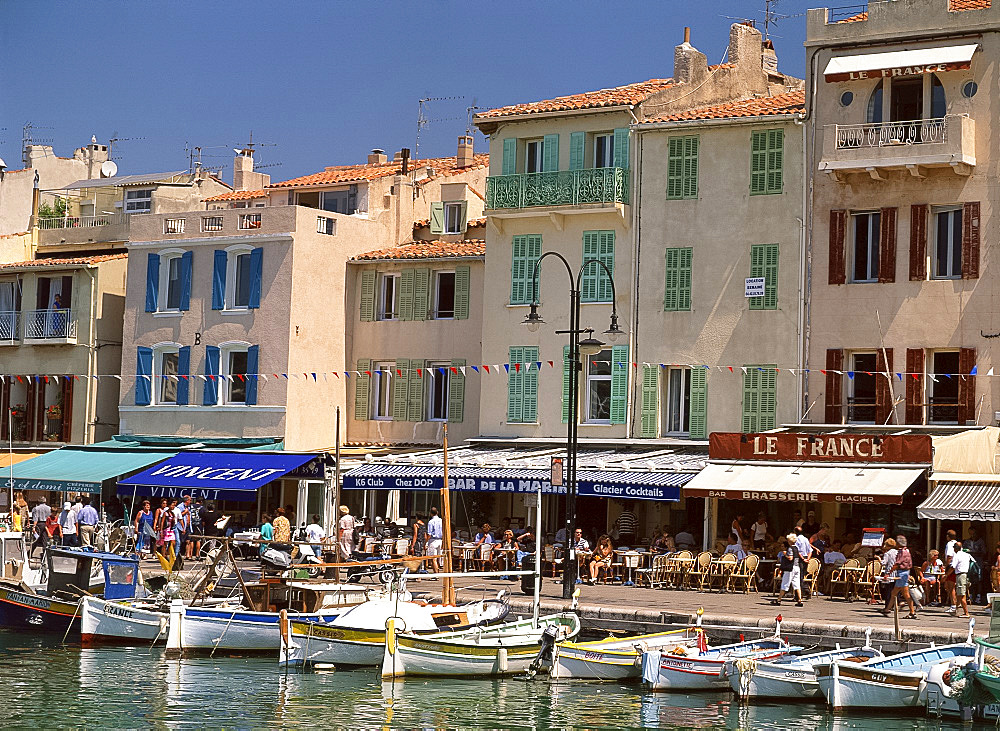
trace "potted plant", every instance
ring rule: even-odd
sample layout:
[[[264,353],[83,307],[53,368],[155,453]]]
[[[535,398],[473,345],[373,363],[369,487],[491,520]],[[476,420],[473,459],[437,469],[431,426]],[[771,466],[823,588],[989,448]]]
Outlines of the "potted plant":
[[[58,420],[62,418],[62,409],[61,405],[57,403],[58,404],[53,404],[47,407],[46,412],[47,418],[55,420]]]

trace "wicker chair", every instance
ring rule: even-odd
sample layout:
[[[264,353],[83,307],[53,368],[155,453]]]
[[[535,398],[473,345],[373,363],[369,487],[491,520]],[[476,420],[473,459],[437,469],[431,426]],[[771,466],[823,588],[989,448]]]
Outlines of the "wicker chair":
[[[833,570],[830,580],[830,592],[831,596],[836,596],[838,586],[842,585],[844,588],[844,598],[848,600],[854,582],[858,575],[857,569],[861,568],[862,564],[861,560],[857,558],[850,558],[843,565]]]
[[[686,575],[691,566],[690,562],[693,558],[692,552],[688,550],[682,550],[668,556],[665,579],[666,585],[675,588],[684,588]]]
[[[802,580],[802,587],[804,596],[808,592],[807,598],[812,597],[815,593],[818,580],[821,572],[822,566],[820,559],[813,557],[808,560],[806,567],[805,575]]]
[[[494,562],[492,556],[493,548],[493,544],[481,544],[476,552],[476,556],[473,563],[477,570],[482,571],[492,570]]]
[[[694,587],[696,583],[698,590],[703,590],[711,579],[711,567],[712,555],[709,551],[704,551],[697,556],[693,565],[689,568],[684,577],[684,584],[690,587]]]
[[[718,562],[715,566],[715,570],[710,579],[710,588],[717,584],[720,592],[724,590],[729,582],[730,575],[737,569],[738,557],[732,553],[725,553],[720,558]]]
[[[735,591],[739,590],[741,586],[744,593],[748,594],[752,590],[757,592],[756,579],[756,574],[760,559],[756,554],[749,554],[736,568],[730,575],[727,590],[731,589]]]
[[[881,572],[881,562],[877,559],[871,559],[868,564],[865,570],[854,584],[853,596],[862,598],[869,600],[873,597],[879,585],[879,576]]]
[[[557,570],[561,573],[564,560],[562,556],[557,557],[555,544],[544,545],[543,552],[543,560],[542,564],[543,568],[547,563],[551,568],[551,575],[554,579],[557,574]]]

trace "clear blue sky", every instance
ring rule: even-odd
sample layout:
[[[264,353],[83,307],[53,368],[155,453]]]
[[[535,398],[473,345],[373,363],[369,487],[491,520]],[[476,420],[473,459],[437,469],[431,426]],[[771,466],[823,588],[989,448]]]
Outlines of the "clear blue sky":
[[[259,147],[258,161],[282,164],[268,170],[276,181],[316,171],[327,165],[362,162],[370,148],[415,148],[418,102],[421,97],[465,97],[430,104],[420,142],[420,157],[454,155],[456,137],[464,131],[467,106],[493,107],[672,75],[673,47],[682,40],[683,25],[692,26],[692,43],[716,63],[722,60],[733,18],[763,18],[764,0],[595,0],[478,2],[474,0],[377,1],[219,0],[114,0],[0,0],[0,155],[11,169],[20,167],[22,126],[31,121],[36,139],[51,139],[58,155],[68,155],[95,134],[102,143],[114,135],[124,139],[113,150],[121,172],[153,172],[187,168],[185,144],[202,146],[204,163],[224,166],[224,179],[231,181],[232,148],[244,142],[252,128],[255,140],[274,145]],[[799,77],[804,73],[804,16],[781,19],[772,32],[782,69]],[[823,0],[780,0],[776,11],[793,16]],[[484,139],[477,134],[477,149],[484,149]]]

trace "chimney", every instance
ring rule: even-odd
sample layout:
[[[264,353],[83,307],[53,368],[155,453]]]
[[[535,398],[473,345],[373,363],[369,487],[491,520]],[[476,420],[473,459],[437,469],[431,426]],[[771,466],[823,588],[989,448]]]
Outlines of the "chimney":
[[[474,140],[471,135],[463,135],[458,137],[457,156],[457,167],[461,168],[470,166],[473,161],[473,146]]]
[[[367,159],[368,164],[383,164],[387,162],[387,155],[383,149],[373,148]]]
[[[684,43],[690,45],[690,27],[684,27]]]
[[[410,152],[410,148],[401,148],[397,158],[401,163],[401,173],[405,175],[409,173]]]
[[[762,58],[765,54],[762,42],[762,34],[753,26],[752,22],[734,23],[730,30],[729,55],[729,62],[739,66],[745,66],[749,69],[759,69],[763,62]]]
[[[690,27],[684,27],[684,42],[675,48],[673,79],[677,82],[682,83],[693,83],[699,77],[707,73],[707,57],[690,44]]]
[[[254,172],[253,149],[241,149],[234,159],[233,188],[237,191],[258,190],[267,186],[270,182],[270,175]]]

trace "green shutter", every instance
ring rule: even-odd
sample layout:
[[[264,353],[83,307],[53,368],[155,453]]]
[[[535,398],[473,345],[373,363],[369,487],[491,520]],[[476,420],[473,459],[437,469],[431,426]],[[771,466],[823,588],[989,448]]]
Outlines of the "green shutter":
[[[641,438],[653,438],[657,437],[658,415],[658,379],[659,365],[643,365],[643,370],[641,398],[640,434]]]
[[[395,371],[392,375],[391,381],[393,390],[392,397],[392,419],[395,421],[407,421],[407,400],[410,363],[409,359],[396,359],[395,364]]]
[[[693,252],[692,248],[685,248],[681,250],[679,258],[679,287],[678,310],[690,311],[692,302],[692,286]]]
[[[614,270],[615,231],[584,231],[583,236],[583,261],[599,260],[603,262],[613,274]],[[581,298],[583,302],[611,302],[611,283],[609,277],[602,267],[595,265],[589,265],[584,271],[581,284]]]
[[[760,373],[755,366],[745,366],[746,370],[743,376],[742,426],[742,432],[758,432],[759,414],[759,403]]]
[[[607,267],[613,275],[614,271],[615,235],[615,231],[601,231],[599,234],[599,258]],[[612,302],[612,282],[610,278],[603,268],[599,268],[598,291],[598,301],[603,302]]]
[[[584,132],[573,132],[570,136],[570,151],[569,170],[579,170],[584,168],[585,154],[585,142],[586,136]]]
[[[767,131],[767,164],[766,191],[770,194],[781,194],[783,185],[783,129],[772,129]]]
[[[410,359],[407,388],[407,420],[413,422],[423,421],[423,397],[424,393],[423,372],[425,361],[418,359]]]
[[[542,172],[554,172],[559,170],[559,134],[550,134],[543,137],[543,151]]]
[[[691,306],[692,254],[692,248],[666,248],[664,309],[666,311],[689,311]]]
[[[667,198],[668,199],[682,199],[684,187],[683,182],[684,158],[683,160],[684,138],[680,137],[669,137],[668,142]]]
[[[765,194],[767,190],[767,131],[753,131],[751,135],[751,155],[750,188],[751,195]]]
[[[533,423],[537,421],[538,376],[539,350],[538,346],[525,346],[523,350],[523,360],[525,364],[522,370],[522,400],[521,415],[524,423]]]
[[[765,245],[757,244],[751,246],[751,253],[750,278],[765,277],[764,270],[764,249]],[[763,305],[764,297],[749,297],[749,309],[754,310],[758,310],[763,309]]]
[[[699,136],[689,136],[684,139],[684,169],[683,192],[682,194],[684,198],[698,198],[699,160]]]
[[[764,309],[776,309],[777,301],[778,268],[779,258],[779,244],[765,244],[764,259],[765,292],[763,306]]]
[[[626,423],[628,392],[628,375],[630,370],[629,349],[628,345],[617,345],[612,347],[612,360],[611,364],[612,374],[610,418],[610,424],[622,424]]]
[[[524,347],[510,347],[508,361],[510,368],[508,375],[508,412],[507,419],[508,423],[519,423],[523,421],[523,375],[514,368],[514,364],[522,361],[524,356]]]
[[[572,363],[570,355],[570,347],[567,345],[563,347],[563,371],[562,394],[562,422],[567,424],[569,420],[570,402],[570,384]]]
[[[536,302],[539,297],[540,281],[533,283],[535,266],[541,255],[542,238],[539,234],[515,236],[512,239],[512,267],[510,304],[530,304],[534,298]]]
[[[766,364],[760,372],[760,405],[759,428],[762,431],[774,429],[776,425],[776,378],[777,374],[775,366]]]
[[[374,309],[376,272],[373,270],[363,270],[361,278],[361,298],[360,317],[361,321],[373,321],[375,316]]]
[[[449,373],[449,390],[448,423],[461,423],[464,418],[464,409],[465,387],[466,377],[462,370],[466,365],[466,359],[453,359],[450,366],[456,370]]]
[[[613,153],[613,157],[614,167],[621,168],[629,168],[629,128],[618,128],[614,130]]]
[[[516,162],[517,138],[506,138],[503,142],[502,166],[501,175],[511,175],[516,173]]]
[[[371,371],[371,365],[372,361],[369,359],[358,359],[357,364],[358,375],[355,384],[355,393],[354,414],[355,420],[369,420],[370,416],[370,378],[364,371]]]
[[[431,234],[443,234],[445,230],[444,202],[432,202],[430,205],[430,218],[429,225]]]
[[[403,321],[410,321],[414,319],[413,300],[415,269],[404,269],[401,274],[399,286],[400,286],[398,297],[399,319]]]
[[[689,436],[693,439],[708,439],[707,422],[707,368],[695,367],[691,372],[689,399]]]
[[[468,225],[468,201],[463,201],[459,204],[461,209],[458,230],[464,233],[467,231]]]
[[[775,428],[776,422],[776,379],[777,373],[775,365],[747,365],[747,372],[744,376],[743,432],[755,432],[764,431]]]
[[[455,319],[468,319],[470,307],[470,268],[467,266],[456,267],[455,276],[454,315]]]
[[[413,293],[412,319],[419,321],[426,320],[428,312],[429,303],[430,269],[417,269],[414,274]]]

